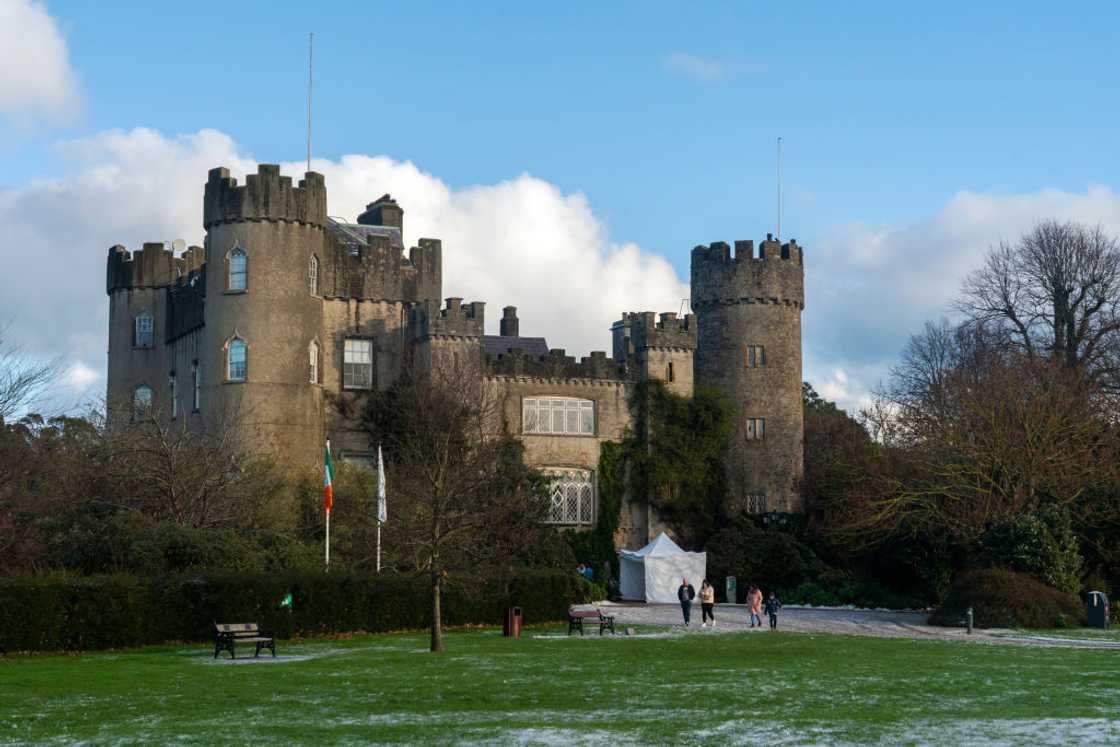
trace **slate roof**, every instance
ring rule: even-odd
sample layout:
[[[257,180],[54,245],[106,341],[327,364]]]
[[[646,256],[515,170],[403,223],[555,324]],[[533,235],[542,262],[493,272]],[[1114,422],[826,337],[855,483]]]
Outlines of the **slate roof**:
[[[485,355],[494,358],[507,354],[515,349],[521,350],[524,354],[533,358],[545,357],[550,353],[545,337],[508,337],[492,335],[487,335],[482,337],[482,347]]]

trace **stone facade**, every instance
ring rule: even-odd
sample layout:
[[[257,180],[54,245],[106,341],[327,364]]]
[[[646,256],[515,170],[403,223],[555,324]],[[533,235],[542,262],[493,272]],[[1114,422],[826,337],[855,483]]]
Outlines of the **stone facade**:
[[[157,243],[131,253],[119,245],[109,249],[106,286],[110,301],[108,391],[110,418],[128,418],[142,405],[199,430],[223,413],[236,412],[248,438],[290,463],[318,465],[326,437],[339,458],[363,461],[373,454],[367,437],[336,403],[360,400],[365,390],[389,388],[409,362],[428,370],[449,363],[474,362],[498,402],[504,426],[522,437],[528,462],[554,475],[554,522],[563,526],[590,526],[596,514],[595,476],[601,442],[620,440],[631,423],[630,398],[635,382],[660,378],[675,393],[691,395],[694,385],[716,386],[729,393],[736,407],[735,434],[728,448],[730,506],[746,511],[800,510],[802,420],[800,400],[800,314],[803,307],[803,255],[796,243],[763,242],[757,259],[749,242],[737,242],[734,258],[724,243],[692,251],[693,315],[627,311],[611,328],[612,355],[596,351],[578,361],[540,338],[521,336],[515,307],[504,307],[498,336],[485,334],[485,303],[442,296],[441,242],[423,238],[405,254],[403,209],[387,194],[369,205],[353,224],[328,218],[324,177],[309,171],[296,185],[274,165],[262,165],[240,185],[222,168],[211,170],[203,192],[204,245],[177,254]],[[642,500],[625,503],[617,544],[637,548],[661,527]],[[747,366],[747,345],[765,348],[765,364]],[[748,438],[746,419],[766,419],[763,438]]]

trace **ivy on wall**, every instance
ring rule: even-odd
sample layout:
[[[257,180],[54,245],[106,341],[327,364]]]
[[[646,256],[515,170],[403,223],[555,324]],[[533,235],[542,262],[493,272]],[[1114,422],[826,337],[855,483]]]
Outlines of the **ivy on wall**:
[[[636,384],[630,402],[634,426],[619,443],[602,443],[598,470],[599,508],[596,526],[589,532],[569,532],[569,538],[577,558],[599,569],[606,560],[617,566],[614,538],[619,528],[624,497],[629,493],[631,500],[650,503],[685,541],[700,546],[719,528],[722,517],[722,497],[725,489],[722,450],[730,431],[731,413],[728,401],[720,393],[701,389],[691,398],[670,393],[662,382],[656,380]]]
[[[634,473],[635,497],[647,499],[685,541],[700,547],[717,530],[723,517],[722,499],[725,493],[725,473],[722,456],[731,427],[731,407],[726,397],[719,392],[701,388],[690,398],[671,393],[661,381],[639,383],[635,388],[631,405],[637,419],[636,442],[629,455]]]

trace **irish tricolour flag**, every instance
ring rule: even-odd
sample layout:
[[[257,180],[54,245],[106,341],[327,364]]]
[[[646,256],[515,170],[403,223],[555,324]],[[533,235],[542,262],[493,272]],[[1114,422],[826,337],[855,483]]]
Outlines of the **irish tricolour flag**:
[[[333,475],[333,469],[330,450],[329,439],[326,443],[324,470],[324,501],[325,511],[328,517],[333,505],[333,489],[332,485]]]

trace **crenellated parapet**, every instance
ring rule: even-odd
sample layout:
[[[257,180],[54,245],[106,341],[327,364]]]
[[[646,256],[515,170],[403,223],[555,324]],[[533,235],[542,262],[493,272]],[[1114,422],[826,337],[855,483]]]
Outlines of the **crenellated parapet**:
[[[116,245],[108,250],[106,277],[106,293],[124,289],[153,288],[168,287],[197,271],[206,263],[203,247],[191,246],[178,257],[161,242],[145,242],[142,249],[130,253],[124,246]]]
[[[401,300],[408,301],[438,300],[441,293],[442,244],[438,239],[420,239],[418,246],[411,248],[405,258],[400,228],[362,224],[343,224],[331,221],[328,225],[329,231],[328,255],[325,260],[330,270],[325,295],[344,298]]]
[[[461,298],[446,298],[446,304],[442,309],[436,301],[422,301],[413,308],[410,323],[412,337],[416,340],[422,340],[434,337],[482,337],[484,333],[484,302],[473,302],[464,305]]]
[[[697,331],[692,313],[679,318],[676,312],[667,312],[659,314],[652,312],[629,312],[622,315],[622,325],[629,321],[632,344],[635,350],[641,350],[647,348],[665,348],[691,350],[696,347]]]
[[[490,375],[528,378],[565,379],[620,380],[626,378],[623,366],[616,360],[607,356],[604,351],[594,351],[577,361],[574,356],[567,356],[565,349],[552,349],[547,356],[532,356],[518,350],[496,356],[487,356],[486,361],[487,371]]]
[[[753,241],[736,241],[734,255],[726,242],[714,242],[709,246],[699,245],[692,250],[691,265],[692,309],[698,309],[715,305],[743,304],[776,304],[804,309],[804,283],[803,250],[793,239],[782,245],[768,234],[767,239],[760,244],[756,255]]]
[[[257,174],[247,174],[244,185],[239,186],[226,168],[211,169],[205,186],[204,207],[204,227],[208,230],[213,226],[228,222],[247,221],[290,221],[322,226],[327,220],[326,190],[323,175],[308,171],[295,187],[290,176],[281,176],[279,166],[272,164],[259,164]]]

